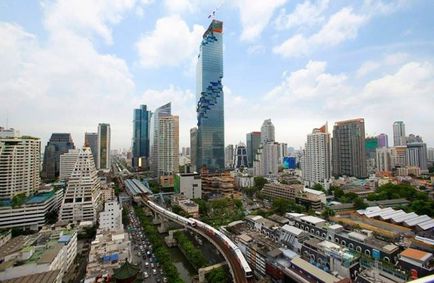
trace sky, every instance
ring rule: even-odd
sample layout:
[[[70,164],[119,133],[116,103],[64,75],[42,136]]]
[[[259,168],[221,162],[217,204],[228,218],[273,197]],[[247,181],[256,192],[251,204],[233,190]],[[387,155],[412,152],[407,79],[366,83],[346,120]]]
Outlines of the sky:
[[[53,132],[70,132],[77,147],[83,144],[85,132],[95,132],[99,123],[111,123],[112,149],[131,147],[133,109],[144,103],[152,110],[168,102],[172,102],[172,114],[180,116],[180,147],[189,146],[189,129],[196,125],[195,98],[195,66],[202,34],[211,21],[207,16],[215,10],[216,18],[224,22],[225,144],[235,144],[245,140],[246,133],[260,129],[263,120],[270,118],[276,127],[276,140],[297,148],[305,144],[306,134],[328,121],[330,130],[335,121],[365,117],[366,134],[370,136],[387,133],[391,144],[393,120],[405,121],[407,133],[419,134],[429,146],[434,146],[434,16],[434,0],[359,0],[308,0],[304,1],[286,0],[160,0],[74,0],[30,1],[0,0],[0,125],[16,128],[23,134],[40,137],[44,145]]]

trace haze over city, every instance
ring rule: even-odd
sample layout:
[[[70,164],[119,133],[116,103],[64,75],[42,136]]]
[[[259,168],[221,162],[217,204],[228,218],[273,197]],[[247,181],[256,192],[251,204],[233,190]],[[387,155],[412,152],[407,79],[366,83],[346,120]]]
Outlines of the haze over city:
[[[81,145],[84,131],[95,131],[99,122],[110,122],[112,130],[112,148],[130,148],[132,132],[132,110],[142,103],[153,109],[171,100],[173,113],[180,116],[180,147],[189,145],[189,129],[196,125],[196,99],[195,68],[200,40],[209,22],[208,15],[215,9],[217,18],[225,23],[224,38],[225,144],[234,144],[244,140],[247,132],[260,129],[263,120],[271,118],[276,128],[276,139],[296,148],[303,145],[307,134],[327,121],[332,125],[335,121],[360,117],[365,118],[366,134],[374,136],[384,132],[391,136],[393,122],[400,119],[406,122],[407,132],[421,135],[428,145],[434,145],[434,133],[432,129],[434,97],[433,34],[433,3],[429,1],[287,1],[283,0],[269,1],[137,1],[1,1],[0,6],[0,112],[0,124],[19,129],[21,133],[40,137],[44,145],[52,132],[71,132],[75,143]]]

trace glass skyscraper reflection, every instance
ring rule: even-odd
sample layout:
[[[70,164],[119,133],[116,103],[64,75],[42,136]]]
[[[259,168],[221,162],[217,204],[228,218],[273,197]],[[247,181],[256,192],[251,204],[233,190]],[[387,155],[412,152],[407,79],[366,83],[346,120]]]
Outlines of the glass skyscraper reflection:
[[[213,20],[204,34],[201,43],[197,66],[197,97],[197,110],[198,126],[197,145],[196,168],[199,170],[202,166],[206,166],[210,172],[224,170],[224,98],[222,81],[223,75],[223,38],[222,34],[223,26],[223,22],[217,20]]]
[[[133,127],[132,150],[132,164],[134,168],[143,168],[148,166],[149,159],[150,155],[150,135],[151,115],[151,111],[148,111],[146,105],[141,105],[139,109],[134,109]]]

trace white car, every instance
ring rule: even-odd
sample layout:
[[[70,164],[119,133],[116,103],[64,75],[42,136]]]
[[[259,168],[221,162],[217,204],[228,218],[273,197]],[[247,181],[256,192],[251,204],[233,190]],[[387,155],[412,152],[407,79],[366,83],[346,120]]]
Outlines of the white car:
[[[143,273],[144,278],[148,278],[149,276],[150,275],[146,272]]]
[[[154,276],[155,275],[157,274],[157,270],[155,269],[152,270]]]

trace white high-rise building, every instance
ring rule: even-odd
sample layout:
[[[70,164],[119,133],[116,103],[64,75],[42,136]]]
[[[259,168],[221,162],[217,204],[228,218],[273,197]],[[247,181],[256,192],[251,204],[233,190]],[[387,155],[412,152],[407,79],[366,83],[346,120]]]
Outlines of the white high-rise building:
[[[97,169],[104,170],[110,170],[111,166],[111,156],[110,152],[111,146],[111,135],[110,124],[102,123],[98,125],[98,144],[97,165]]]
[[[331,176],[331,143],[330,134],[328,130],[327,124],[322,127],[318,129],[316,127],[312,132],[312,134],[307,135],[307,141],[305,145],[305,153],[303,159],[302,166],[302,170],[303,178],[307,185],[312,186],[317,183],[325,184],[327,180],[329,180]]]
[[[103,231],[119,231],[123,230],[122,217],[122,208],[117,201],[110,201],[105,203],[104,207],[104,211],[100,213],[99,218],[99,229]]]
[[[280,143],[279,146],[279,163],[282,164],[283,164],[283,158],[287,156],[288,156],[288,144],[286,143]]]
[[[225,147],[225,168],[233,168],[234,149],[234,146],[231,144],[230,144]]]
[[[68,179],[72,172],[74,168],[79,154],[80,154],[81,150],[79,149],[71,149],[66,153],[62,154],[60,157],[59,178],[63,180]]]
[[[41,144],[39,138],[25,137],[10,137],[5,138],[0,138],[0,199],[10,199],[19,194],[24,194],[28,196],[32,194],[39,188],[40,182],[40,157]]]
[[[419,167],[421,171],[427,171],[428,168],[427,163],[427,148],[425,143],[421,142],[414,142],[412,143],[408,143],[407,146],[406,157],[407,165],[410,166],[415,166]]]
[[[158,176],[166,176],[175,175],[179,170],[179,117],[170,115],[160,115],[159,120],[159,128],[158,151]]]
[[[94,164],[91,149],[85,146],[76,156],[76,161],[72,171],[69,177],[67,186],[59,215],[61,221],[71,222],[74,221],[89,221],[96,222],[98,213],[101,207],[101,202],[100,181],[97,175],[97,171]]]
[[[277,176],[278,172],[279,162],[279,144],[274,142],[268,142],[261,145],[257,152],[253,167],[254,167],[254,176],[262,176],[273,177]]]
[[[393,124],[393,136],[394,146],[401,146],[406,145],[406,138],[405,129],[405,125],[403,121],[395,121]]]
[[[381,148],[377,148],[376,151],[376,172],[389,172],[391,171],[393,167],[392,148],[389,148],[383,147]]]
[[[268,119],[264,121],[261,127],[261,143],[264,144],[268,142],[275,142],[275,128],[271,121],[271,119]]]
[[[428,148],[427,151],[427,158],[428,162],[434,162],[434,148]]]

